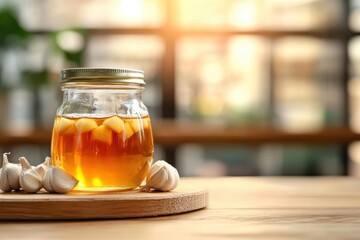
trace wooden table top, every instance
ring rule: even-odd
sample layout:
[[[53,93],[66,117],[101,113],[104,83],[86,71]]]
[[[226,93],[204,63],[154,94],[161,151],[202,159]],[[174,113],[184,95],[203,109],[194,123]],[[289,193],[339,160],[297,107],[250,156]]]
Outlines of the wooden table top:
[[[140,239],[144,240],[149,239],[247,239],[251,238],[260,239],[360,239],[360,179],[344,177],[228,177],[226,178],[183,178],[181,183],[206,188],[209,192],[209,203],[206,209],[178,215],[150,218],[145,218],[122,220],[63,221],[0,222],[1,239]]]

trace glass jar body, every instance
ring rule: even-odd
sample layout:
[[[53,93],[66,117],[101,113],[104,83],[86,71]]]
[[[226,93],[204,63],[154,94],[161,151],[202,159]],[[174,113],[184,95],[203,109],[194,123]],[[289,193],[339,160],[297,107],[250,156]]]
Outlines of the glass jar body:
[[[80,182],[74,190],[93,191],[112,191],[133,189],[139,186],[144,179],[151,165],[153,158],[154,147],[150,117],[141,97],[142,89],[108,86],[77,86],[63,87],[64,95],[62,105],[58,108],[54,125],[52,139],[52,154],[53,164],[63,169],[77,178]]]

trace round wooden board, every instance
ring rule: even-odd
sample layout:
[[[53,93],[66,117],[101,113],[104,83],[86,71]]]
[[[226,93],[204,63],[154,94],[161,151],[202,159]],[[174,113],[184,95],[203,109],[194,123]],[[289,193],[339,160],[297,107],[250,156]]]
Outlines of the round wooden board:
[[[205,208],[207,203],[207,192],[202,189],[181,186],[170,192],[154,192],[146,193],[135,190],[126,192],[112,193],[90,193],[76,192],[68,194],[50,194],[45,192],[41,192],[36,194],[28,194],[20,192],[4,193],[0,192],[0,220],[42,220],[51,219],[55,220],[66,219],[98,219],[131,218],[146,217],[177,214]]]

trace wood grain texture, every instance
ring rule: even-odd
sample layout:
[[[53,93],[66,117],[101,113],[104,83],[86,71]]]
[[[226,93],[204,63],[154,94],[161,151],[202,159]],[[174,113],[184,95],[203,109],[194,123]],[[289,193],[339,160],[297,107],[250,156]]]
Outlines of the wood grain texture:
[[[15,220],[74,219],[102,219],[123,218],[146,217],[176,214],[197,210],[206,207],[207,195],[205,190],[180,186],[176,190],[169,192],[155,192],[145,193],[138,190],[118,193],[104,193],[100,194],[75,192],[71,194],[51,194],[44,192],[36,194],[16,193],[0,193],[0,220]]]
[[[0,222],[1,239],[135,239],[170,239],[174,240],[193,239],[324,239],[359,239],[360,233],[360,179],[345,177],[313,177],[309,178],[287,177],[230,177],[226,178],[182,178],[182,184],[196,188],[206,188],[209,193],[208,207],[202,210],[176,215],[148,218],[141,218],[117,220],[69,221],[6,221]]]

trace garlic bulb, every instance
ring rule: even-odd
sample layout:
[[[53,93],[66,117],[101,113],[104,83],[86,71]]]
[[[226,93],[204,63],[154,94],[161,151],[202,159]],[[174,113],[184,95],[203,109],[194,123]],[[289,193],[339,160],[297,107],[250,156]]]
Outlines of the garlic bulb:
[[[147,192],[151,190],[149,189],[153,189],[161,191],[170,191],[176,188],[178,184],[179,180],[179,175],[177,170],[172,166],[166,162],[162,160],[158,160],[155,164],[154,163],[150,169],[146,179],[146,185],[140,189],[142,190],[140,191],[145,191]]]
[[[65,193],[69,192],[70,191],[76,186],[79,181],[74,177],[66,172],[60,168],[53,166],[50,163],[47,170],[43,180],[43,186],[48,192]]]
[[[21,157],[20,159],[19,157],[20,164],[21,162],[22,170],[19,179],[20,185],[22,189],[26,192],[31,193],[35,193],[39,191],[41,189],[42,185],[42,178],[32,167],[26,159],[25,157]]]
[[[48,157],[46,157],[44,162],[40,164],[35,167],[33,167],[36,172],[42,177],[40,178],[44,178],[45,174],[46,173],[49,166],[50,162],[51,159]]]
[[[20,187],[19,176],[21,172],[21,168],[20,164],[17,164],[9,163],[7,155],[11,153],[4,153],[3,156],[3,165],[0,171],[0,189],[5,192],[9,192],[13,190],[20,190]]]

